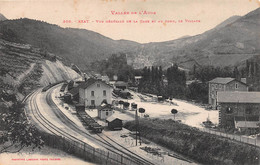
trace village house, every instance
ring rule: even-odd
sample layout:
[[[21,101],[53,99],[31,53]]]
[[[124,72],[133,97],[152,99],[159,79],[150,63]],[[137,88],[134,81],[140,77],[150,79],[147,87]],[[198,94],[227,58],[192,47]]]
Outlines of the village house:
[[[201,81],[196,79],[194,80],[190,80],[186,81],[186,87],[187,87],[194,83],[201,84],[203,82]]]
[[[138,85],[139,85],[140,82],[142,78],[142,76],[136,76],[134,77],[135,81],[135,84]]]
[[[111,116],[113,115],[113,110],[111,106],[111,104],[102,103],[100,107],[98,109],[98,118],[100,118],[102,120],[106,119]]]
[[[209,82],[209,89],[208,98],[208,102],[212,107],[213,109],[217,109],[217,93],[220,91],[248,91],[248,85],[241,81],[239,81],[234,78],[229,77],[223,78],[219,77],[214,79],[210,81]]]
[[[87,107],[94,107],[99,106],[103,103],[111,104],[112,102],[112,93],[113,87],[101,80],[90,78],[85,82],[79,85],[79,103],[84,104],[86,108]]]
[[[258,123],[259,123],[260,111],[260,92],[250,92],[232,91],[234,92],[226,91],[219,91],[217,97],[217,101],[219,112],[219,124],[221,127],[230,128],[236,128],[239,130],[244,130],[246,129],[250,131],[254,131],[259,128]]]

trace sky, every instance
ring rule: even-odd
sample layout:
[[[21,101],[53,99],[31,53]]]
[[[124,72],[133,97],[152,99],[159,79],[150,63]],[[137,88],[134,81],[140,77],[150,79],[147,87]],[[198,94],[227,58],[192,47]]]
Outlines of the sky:
[[[199,34],[211,29],[230,17],[236,15],[242,16],[260,7],[260,0],[94,0],[9,0],[0,0],[0,13],[9,19],[27,18],[45,21],[52,24],[56,24],[62,27],[67,27],[80,28],[94,31],[116,40],[123,39],[135,41],[141,43],[166,41],[176,39],[185,36],[191,36]],[[117,21],[122,23],[116,23],[112,21]],[[127,13],[122,15],[122,11]],[[83,23],[79,21],[84,20]],[[106,22],[110,20],[110,23]],[[126,21],[132,21],[130,23]]]

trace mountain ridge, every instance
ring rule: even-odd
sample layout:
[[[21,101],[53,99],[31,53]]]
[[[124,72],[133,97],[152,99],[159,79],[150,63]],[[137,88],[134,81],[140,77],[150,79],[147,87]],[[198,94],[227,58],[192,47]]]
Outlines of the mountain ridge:
[[[84,29],[64,28],[41,21],[27,19],[7,20],[0,22],[0,38],[13,42],[23,43],[27,43],[36,47],[39,47],[60,57],[66,62],[76,64],[84,70],[89,69],[87,66],[92,62],[98,60],[106,59],[112,54],[123,53],[127,54],[128,63],[135,68],[141,68],[145,66],[160,65],[166,68],[173,63],[178,63],[182,68],[190,69],[194,65],[210,65],[223,67],[231,65],[232,66],[239,65],[247,59],[259,54],[259,33],[257,30],[260,23],[260,8],[250,12],[244,16],[232,16],[216,26],[216,27],[205,32],[194,36],[187,36],[174,40],[159,42],[153,42],[141,44],[137,42],[122,39],[120,40],[115,40],[92,31]]]

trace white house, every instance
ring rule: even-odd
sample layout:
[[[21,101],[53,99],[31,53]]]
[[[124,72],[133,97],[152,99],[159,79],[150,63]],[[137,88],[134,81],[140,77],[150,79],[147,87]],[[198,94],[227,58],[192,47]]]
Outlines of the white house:
[[[112,102],[112,93],[113,87],[101,80],[90,78],[85,82],[79,85],[79,102],[80,104],[84,104],[87,107],[94,107],[99,106],[104,102],[108,103],[106,104],[111,104]]]

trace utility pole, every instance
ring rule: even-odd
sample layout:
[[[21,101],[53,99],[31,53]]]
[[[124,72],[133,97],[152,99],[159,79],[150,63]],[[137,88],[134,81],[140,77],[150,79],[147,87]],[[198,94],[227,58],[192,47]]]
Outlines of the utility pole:
[[[135,113],[136,111],[135,115],[136,129],[136,147],[137,145],[137,134],[138,130],[137,132],[138,128],[138,117],[137,108],[136,110]]]

